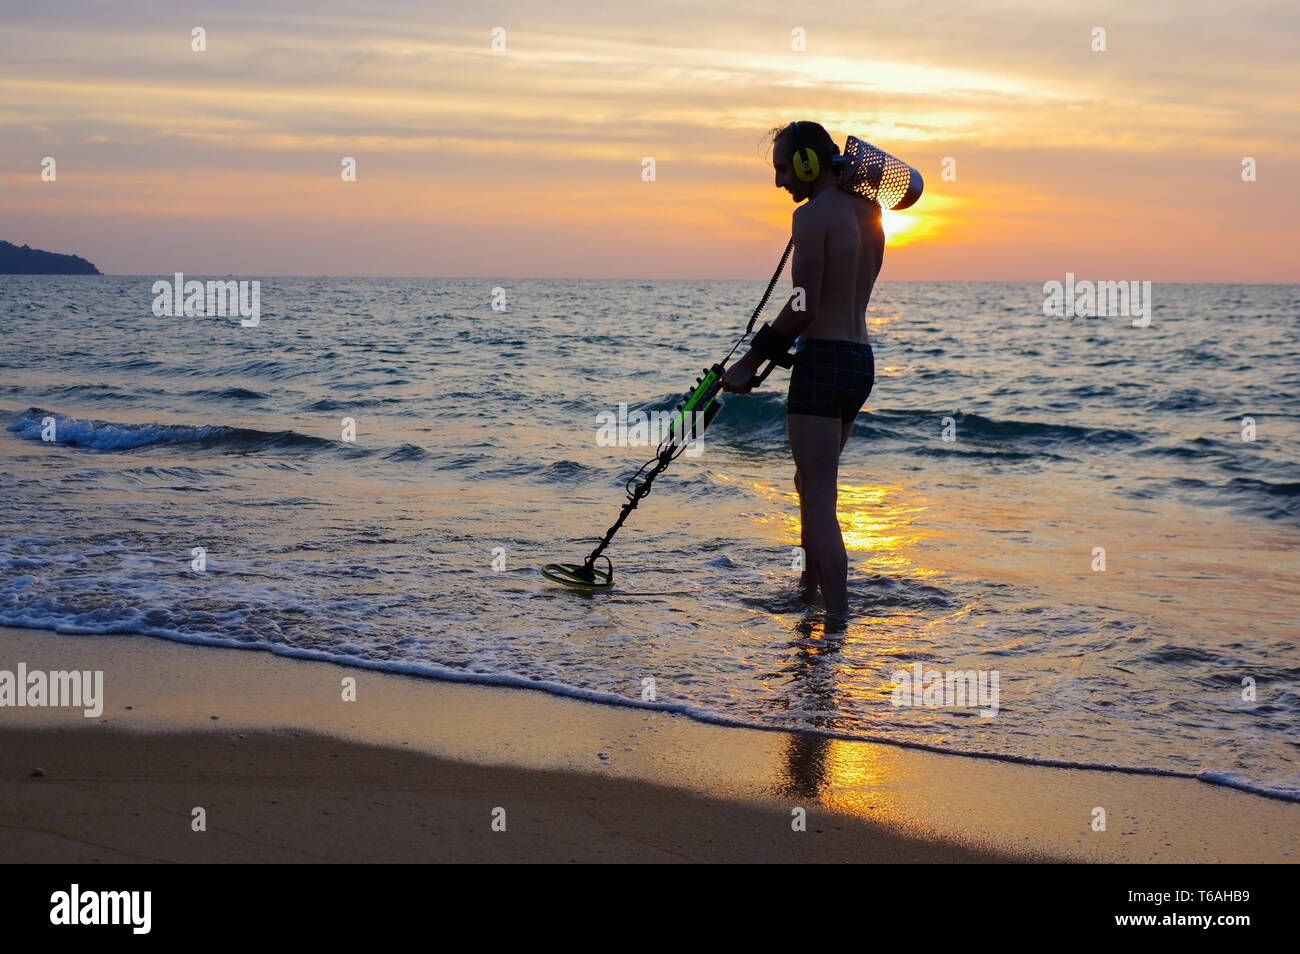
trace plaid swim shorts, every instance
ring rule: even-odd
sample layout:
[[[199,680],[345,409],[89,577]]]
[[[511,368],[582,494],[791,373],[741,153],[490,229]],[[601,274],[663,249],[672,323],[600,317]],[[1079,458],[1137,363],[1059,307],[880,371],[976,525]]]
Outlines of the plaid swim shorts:
[[[874,383],[874,356],[870,343],[845,340],[802,338],[797,342],[787,398],[787,414],[803,414],[838,418],[845,423],[856,417],[871,391]]]

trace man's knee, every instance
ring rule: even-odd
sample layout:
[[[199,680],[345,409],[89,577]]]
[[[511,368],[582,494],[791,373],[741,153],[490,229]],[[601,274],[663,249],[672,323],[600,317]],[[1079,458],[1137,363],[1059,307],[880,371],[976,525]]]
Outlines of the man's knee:
[[[834,511],[838,494],[838,481],[836,472],[832,470],[818,471],[802,474],[797,485],[805,500]]]

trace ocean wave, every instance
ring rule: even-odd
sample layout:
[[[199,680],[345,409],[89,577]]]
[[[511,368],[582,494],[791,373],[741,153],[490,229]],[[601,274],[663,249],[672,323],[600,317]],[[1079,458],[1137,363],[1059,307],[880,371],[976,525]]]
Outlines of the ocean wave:
[[[939,439],[947,418],[952,420],[958,443],[966,441],[1010,445],[1006,450],[1031,449],[1066,446],[1134,446],[1145,442],[1142,435],[1128,429],[1084,426],[986,417],[978,414],[946,410],[874,408],[861,412],[855,422],[855,435],[915,440],[919,438]],[[785,427],[785,402],[783,397],[768,394],[748,396],[745,400],[731,400],[717,420],[720,425],[740,427]]]
[[[585,483],[599,479],[602,475],[597,469],[569,460],[562,460],[541,466],[532,467],[531,479],[543,483],[560,483],[564,484]]]
[[[189,397],[207,398],[219,400],[234,400],[238,401],[251,400],[262,400],[270,397],[266,393],[242,387],[231,387],[222,389],[201,389],[185,392],[184,396]]]
[[[343,400],[323,398],[306,405],[303,410],[309,412],[345,412],[354,411],[359,408],[380,407],[384,405],[401,403],[402,399],[393,397],[385,398],[358,398]]]
[[[393,462],[419,462],[429,460],[434,456],[423,448],[409,443],[404,443],[400,447],[384,453],[383,460]]]
[[[1066,445],[1098,446],[1133,445],[1142,443],[1144,439],[1140,434],[1124,429],[1072,425],[1030,421],[990,418],[974,413],[905,410],[901,411],[872,411],[887,419],[894,415],[903,420],[924,420],[929,428],[937,431],[938,427],[934,422],[950,416],[954,422],[959,440],[976,440],[994,442],[1017,443],[1040,447]]]
[[[1134,452],[1139,456],[1163,456],[1187,459],[1208,459],[1227,456],[1232,452],[1227,444],[1209,438],[1201,437],[1185,441],[1181,444],[1162,444],[1144,448]]]
[[[46,418],[54,419],[54,444],[79,447],[106,452],[136,450],[153,446],[184,444],[197,444],[204,447],[232,451],[283,449],[325,449],[339,446],[338,442],[289,430],[269,432],[256,429],[218,425],[173,425],[157,423],[134,424],[110,422],[94,419],[80,419],[35,408],[30,408],[6,429],[25,439],[41,441]]]
[[[83,383],[66,385],[52,385],[42,389],[42,396],[83,401],[106,401],[129,402],[139,401],[143,395],[158,395],[166,393],[164,389],[158,388],[133,387],[129,389],[106,383],[91,384]]]
[[[1257,478],[1235,477],[1222,484],[1200,478],[1178,477],[1169,482],[1175,489],[1186,494],[1198,502],[1238,508],[1268,519],[1279,520],[1300,517],[1300,482],[1274,482]],[[1139,491],[1130,491],[1130,495],[1141,497],[1158,496],[1159,492],[1150,488]]]
[[[1067,461],[1072,459],[1060,455],[1044,452],[1032,452],[1008,450],[967,449],[955,444],[940,444],[933,446],[921,446],[912,448],[911,452],[922,456],[943,458],[950,457],[991,460],[998,460],[1008,462],[1022,462],[1046,460]]]
[[[1219,398],[1212,396],[1197,388],[1185,388],[1149,401],[1146,405],[1146,410],[1164,412],[1180,412],[1209,409],[1219,406],[1223,403]]]

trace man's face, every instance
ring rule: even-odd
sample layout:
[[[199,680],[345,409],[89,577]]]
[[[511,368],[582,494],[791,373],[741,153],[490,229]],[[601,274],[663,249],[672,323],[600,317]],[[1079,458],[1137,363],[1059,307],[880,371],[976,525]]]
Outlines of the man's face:
[[[809,194],[810,184],[803,182],[795,175],[792,164],[793,148],[788,142],[780,141],[774,147],[772,155],[776,187],[788,191],[794,202],[803,201]]]

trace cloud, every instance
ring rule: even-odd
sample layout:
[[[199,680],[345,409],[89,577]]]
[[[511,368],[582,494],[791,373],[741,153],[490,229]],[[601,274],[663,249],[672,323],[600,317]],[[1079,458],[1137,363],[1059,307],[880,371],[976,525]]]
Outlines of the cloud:
[[[1226,16],[1219,5],[1001,2],[979,8],[922,0],[883,10],[858,3],[726,5],[668,2],[592,9],[588,3],[531,4],[304,3],[267,11],[251,0],[226,4],[147,2],[114,11],[86,1],[16,10],[0,38],[0,145],[13,229],[78,228],[77,217],[108,216],[122,235],[141,235],[149,223],[185,221],[211,229],[214,214],[234,230],[279,223],[257,260],[288,271],[323,255],[323,224],[366,226],[373,249],[355,248],[350,259],[366,273],[393,259],[386,235],[422,222],[434,231],[501,229],[494,242],[463,242],[443,267],[473,269],[465,250],[508,256],[527,274],[545,274],[557,257],[544,228],[575,229],[601,251],[558,272],[580,276],[596,259],[624,276],[685,261],[695,274],[763,272],[767,246],[780,243],[791,207],[772,187],[762,136],[774,123],[816,117],[841,138],[851,132],[903,156],[923,171],[936,198],[914,210],[930,221],[910,233],[907,267],[945,278],[959,253],[987,278],[1005,277],[1001,249],[1075,243],[1082,255],[1099,241],[1164,270],[1157,278],[1253,276],[1272,255],[1253,246],[1280,227],[1277,210],[1298,205],[1293,65],[1297,15],[1289,4],[1247,3]],[[159,270],[140,244],[92,250],[108,269]],[[617,247],[639,228],[664,243],[618,264]],[[361,179],[346,185],[337,176],[341,157],[356,156]],[[60,159],[58,184],[34,178],[45,155]],[[1096,210],[1137,223],[1108,234],[1095,221]],[[1260,181],[1240,182],[1240,159],[1259,158]],[[1220,249],[1188,230],[1211,227],[1230,245]],[[939,186],[940,163],[955,158],[959,179]],[[657,182],[640,181],[641,161],[649,155],[658,163]],[[208,52],[189,49],[193,26],[207,29]],[[1091,30],[1106,28],[1107,52],[1090,50]],[[493,26],[506,28],[506,52],[489,47]],[[1073,235],[1038,232],[1073,216]],[[790,49],[794,28],[806,31],[807,52]],[[230,249],[215,243],[201,254],[215,262]],[[1281,262],[1268,275],[1294,279],[1294,267]]]

